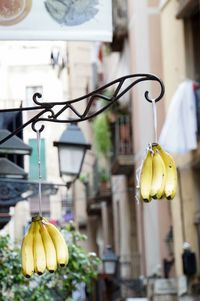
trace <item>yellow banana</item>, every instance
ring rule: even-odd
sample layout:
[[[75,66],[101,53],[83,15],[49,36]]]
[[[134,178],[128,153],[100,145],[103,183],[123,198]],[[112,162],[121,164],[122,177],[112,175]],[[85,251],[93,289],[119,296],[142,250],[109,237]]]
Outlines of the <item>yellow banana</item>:
[[[57,262],[60,266],[65,266],[68,262],[69,257],[68,252],[68,248],[66,243],[62,235],[56,227],[52,224],[48,222],[44,221],[44,222],[54,244],[56,250]]]
[[[176,194],[177,184],[177,173],[176,164],[173,158],[169,153],[162,149],[162,148],[158,143],[157,148],[165,164],[166,172],[166,179],[164,191],[165,195],[167,199],[172,199],[174,198]]]
[[[40,232],[40,226],[39,221],[35,221],[35,226],[34,237],[33,246],[34,264],[34,271],[40,275],[45,271],[46,267],[46,262],[45,251],[42,239]]]
[[[143,200],[143,201],[148,202],[152,201],[151,200],[150,191],[151,191],[152,173],[152,154],[150,150],[148,150],[142,166],[140,177],[140,193]]]
[[[57,263],[56,252],[53,241],[52,240],[49,234],[47,228],[46,230],[46,226],[41,220],[40,223],[40,231],[42,238],[43,243],[45,251],[46,259],[46,265],[49,272],[54,272],[57,268]]]
[[[161,156],[157,150],[155,148],[152,162],[152,177],[151,192],[151,196],[154,198],[161,198],[164,193],[164,190],[166,178],[166,171],[164,162]]]
[[[30,226],[28,231],[24,238],[23,238],[21,250],[22,269],[22,271],[25,277],[30,278],[34,271],[34,263],[33,250],[33,246],[34,228],[35,224],[33,222]]]

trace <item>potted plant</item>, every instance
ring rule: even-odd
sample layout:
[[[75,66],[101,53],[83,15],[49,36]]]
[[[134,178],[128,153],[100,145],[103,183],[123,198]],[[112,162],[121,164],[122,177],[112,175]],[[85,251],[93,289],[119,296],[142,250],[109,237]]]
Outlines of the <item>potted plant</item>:
[[[108,190],[107,189],[108,187],[109,175],[106,169],[104,168],[102,168],[99,173],[100,189],[102,191]]]

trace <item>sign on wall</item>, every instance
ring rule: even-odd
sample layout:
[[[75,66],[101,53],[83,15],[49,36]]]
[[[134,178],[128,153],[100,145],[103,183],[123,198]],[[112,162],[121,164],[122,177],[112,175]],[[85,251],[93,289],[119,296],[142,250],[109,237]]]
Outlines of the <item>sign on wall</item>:
[[[112,17],[111,0],[14,0],[10,1],[6,0],[0,0],[0,40],[70,40],[99,41],[112,41]]]

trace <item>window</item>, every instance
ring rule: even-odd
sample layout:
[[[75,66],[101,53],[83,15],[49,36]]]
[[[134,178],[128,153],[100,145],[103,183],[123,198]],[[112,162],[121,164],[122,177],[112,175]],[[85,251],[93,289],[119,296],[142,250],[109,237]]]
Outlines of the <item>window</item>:
[[[38,162],[37,143],[37,139],[29,139],[29,144],[32,148],[32,153],[30,157],[29,158],[29,178],[33,180],[39,179],[38,178],[39,174],[38,169]],[[45,140],[43,139],[41,139],[40,155],[41,167],[41,174],[42,180],[45,180],[46,178],[46,169],[45,150]]]
[[[185,33],[185,45],[186,59],[187,77],[197,81],[199,82],[200,80],[200,58],[199,54],[200,48],[200,12],[199,10],[195,11],[193,11],[189,17],[184,19]]]
[[[200,82],[200,55],[199,57],[200,49],[200,37],[199,39],[200,31],[200,13],[198,10],[198,13],[194,14],[191,19],[192,38],[193,42],[193,55],[194,73],[194,79]]]

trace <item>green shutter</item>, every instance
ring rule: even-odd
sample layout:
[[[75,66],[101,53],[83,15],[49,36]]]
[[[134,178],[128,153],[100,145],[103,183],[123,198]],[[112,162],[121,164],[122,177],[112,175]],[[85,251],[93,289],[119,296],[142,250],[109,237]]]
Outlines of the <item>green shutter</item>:
[[[29,139],[29,144],[32,148],[32,153],[30,157],[29,158],[29,178],[33,180],[37,180],[39,175],[38,170],[38,163],[37,144],[37,139]],[[41,139],[40,155],[41,159],[41,172],[42,180],[45,180],[46,178],[46,169],[45,150],[45,140],[43,139]]]

